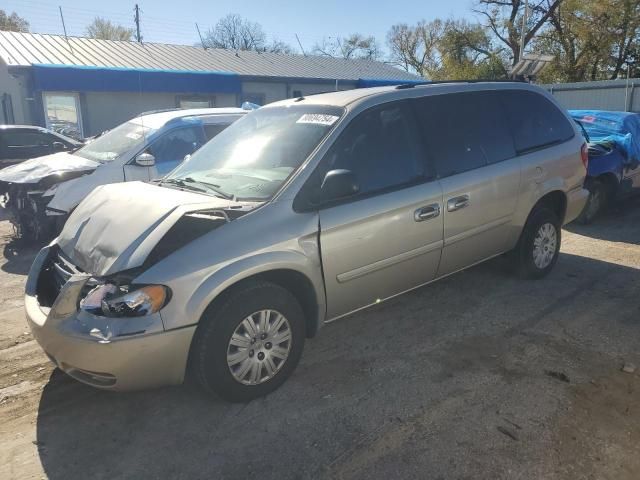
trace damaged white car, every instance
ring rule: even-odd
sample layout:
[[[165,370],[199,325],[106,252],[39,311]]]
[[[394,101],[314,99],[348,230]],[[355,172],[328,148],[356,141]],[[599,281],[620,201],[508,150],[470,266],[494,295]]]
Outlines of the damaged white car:
[[[177,166],[182,160],[248,111],[240,108],[209,108],[174,110],[144,114],[122,124],[71,153],[61,152],[28,160],[0,171],[0,205],[7,209],[19,237],[35,240],[49,239],[59,232],[70,212],[97,186],[114,183],[138,180],[147,181],[163,176]]]
[[[561,225],[576,218],[589,195],[584,189],[586,146],[575,125],[544,90],[522,83],[476,83],[375,88],[329,93],[275,103],[252,112],[229,127],[155,185],[136,182],[98,187],[72,213],[59,237],[39,253],[29,273],[25,294],[26,314],[35,338],[56,365],[74,378],[102,389],[123,390],[182,383],[188,370],[206,390],[233,401],[246,401],[272,392],[296,369],[306,338],[314,336],[321,325],[508,251],[521,275],[538,279],[549,273],[559,257]]]

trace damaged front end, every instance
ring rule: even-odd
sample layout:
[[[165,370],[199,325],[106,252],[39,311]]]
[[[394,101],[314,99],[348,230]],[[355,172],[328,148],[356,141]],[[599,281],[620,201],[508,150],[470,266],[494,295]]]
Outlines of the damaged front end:
[[[48,176],[34,183],[25,183],[0,181],[0,206],[4,209],[15,230],[16,237],[38,242],[42,242],[52,239],[61,229],[63,222],[61,217],[46,215],[46,207],[53,197],[53,187],[59,183],[84,175],[91,172],[67,172],[61,175],[56,174]]]
[[[247,209],[232,209],[231,216],[226,209],[206,209],[181,212],[176,221],[163,232],[157,244],[150,248],[144,261],[133,267],[111,273],[83,269],[55,242],[44,248],[34,263],[27,282],[25,301],[28,320],[36,339],[55,364],[77,380],[102,389],[125,390],[182,382],[193,328],[166,330],[162,316],[162,309],[171,301],[173,293],[168,286],[141,284],[135,281],[145,270],[192,241],[228,223]]]

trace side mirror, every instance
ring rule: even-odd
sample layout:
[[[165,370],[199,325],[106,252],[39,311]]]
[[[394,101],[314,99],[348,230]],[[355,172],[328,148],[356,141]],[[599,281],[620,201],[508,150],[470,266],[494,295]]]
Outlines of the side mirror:
[[[52,148],[54,152],[58,152],[65,151],[66,149],[65,145],[61,142],[57,142],[57,141],[52,143]]]
[[[154,166],[155,164],[155,158],[152,154],[145,152],[144,152],[140,154],[135,158],[135,162],[138,166],[149,167]]]
[[[327,172],[323,180],[320,190],[321,201],[329,201],[353,195],[359,192],[359,188],[355,175],[352,171],[344,169],[336,169]]]

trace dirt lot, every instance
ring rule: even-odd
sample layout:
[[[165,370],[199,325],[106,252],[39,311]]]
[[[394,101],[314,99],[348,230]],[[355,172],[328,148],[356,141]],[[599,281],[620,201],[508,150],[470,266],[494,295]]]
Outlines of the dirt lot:
[[[255,478],[602,479],[623,480],[640,478],[640,199],[618,208],[591,227],[569,226],[564,232],[562,255],[551,277],[539,282],[520,281],[507,274],[500,258],[324,328],[316,339],[308,342],[299,368],[283,388],[266,398],[243,406],[207,399],[191,386],[128,394],[105,393],[82,385],[54,370],[28,333],[22,310],[22,289],[34,250],[12,243],[8,222],[0,221],[0,235],[5,257],[0,256],[0,478]],[[639,365],[634,374],[620,371],[624,363]]]

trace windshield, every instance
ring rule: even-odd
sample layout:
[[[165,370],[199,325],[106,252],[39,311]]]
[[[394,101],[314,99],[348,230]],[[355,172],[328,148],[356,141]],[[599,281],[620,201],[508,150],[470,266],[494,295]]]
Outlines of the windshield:
[[[342,109],[334,107],[297,106],[264,108],[251,112],[214,138],[165,178],[166,183],[202,190],[214,195],[232,199],[261,201],[273,196],[290,175],[300,166],[327,134],[343,113]]]
[[[135,148],[141,148],[144,146],[146,137],[154,131],[152,128],[135,123],[131,121],[122,124],[94,140],[78,150],[73,154],[92,160],[103,163],[115,160],[128,151]]]

